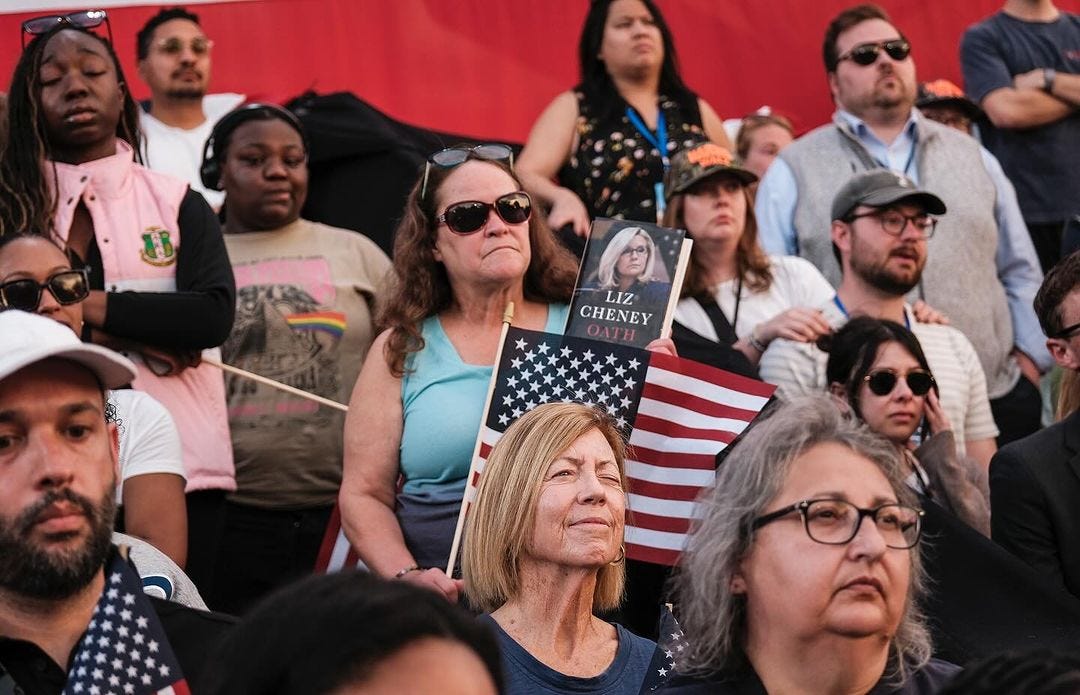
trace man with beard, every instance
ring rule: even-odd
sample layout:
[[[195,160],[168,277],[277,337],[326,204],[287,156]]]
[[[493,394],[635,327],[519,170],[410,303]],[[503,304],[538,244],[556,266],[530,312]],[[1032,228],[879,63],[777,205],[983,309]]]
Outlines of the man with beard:
[[[783,150],[760,183],[755,205],[763,247],[771,254],[795,254],[811,260],[835,286],[840,281],[840,268],[830,252],[830,203],[850,174],[880,167],[900,173],[940,196],[950,210],[930,244],[932,251],[916,295],[944,313],[975,347],[984,373],[1001,444],[1038,430],[1042,403],[1037,388],[1040,373],[1052,366],[1031,302],[1042,280],[1038,261],[1012,187],[991,155],[971,137],[928,119],[915,109],[916,81],[910,43],[877,5],[862,5],[842,11],[827,27],[823,52],[830,90],[837,106],[832,123],[812,131]]]
[[[997,433],[987,397],[985,379],[971,343],[961,332],[947,325],[917,323],[904,296],[919,283],[926,260],[928,240],[936,237],[937,217],[947,211],[942,199],[917,187],[910,178],[880,168],[854,176],[837,193],[831,207],[831,237],[833,253],[843,273],[835,298],[818,308],[835,331],[853,315],[866,315],[905,324],[919,340],[939,388],[940,404],[951,422],[958,447],[985,467],[996,450],[995,439]],[[758,365],[762,379],[777,386],[781,399],[825,389],[827,354],[813,345],[780,339],[772,341]]]
[[[111,545],[118,450],[117,424],[111,421],[103,390],[132,382],[136,373],[132,362],[100,346],[81,343],[71,330],[50,319],[10,309],[0,315],[0,693],[106,692],[146,693],[197,681],[219,638],[232,620],[147,597],[124,548]]]
[[[140,124],[145,134],[146,164],[149,168],[171,174],[188,182],[191,188],[201,193],[215,210],[220,209],[225,194],[203,187],[199,172],[205,143],[215,123],[244,100],[244,95],[234,93],[206,94],[210,78],[212,41],[201,30],[198,16],[179,7],[161,10],[149,20],[137,34],[138,73],[151,90],[149,106],[140,112]]]

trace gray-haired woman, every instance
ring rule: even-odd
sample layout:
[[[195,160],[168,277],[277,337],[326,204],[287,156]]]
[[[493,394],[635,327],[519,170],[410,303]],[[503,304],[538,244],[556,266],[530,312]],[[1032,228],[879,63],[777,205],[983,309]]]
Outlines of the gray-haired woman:
[[[917,603],[925,580],[918,550],[922,514],[904,483],[895,448],[837,410],[826,396],[813,396],[790,402],[754,428],[721,467],[715,488],[700,500],[700,524],[691,539],[679,581],[681,620],[690,647],[677,666],[682,675],[668,685],[671,691],[685,693],[935,693],[959,668],[930,657],[931,643]]]

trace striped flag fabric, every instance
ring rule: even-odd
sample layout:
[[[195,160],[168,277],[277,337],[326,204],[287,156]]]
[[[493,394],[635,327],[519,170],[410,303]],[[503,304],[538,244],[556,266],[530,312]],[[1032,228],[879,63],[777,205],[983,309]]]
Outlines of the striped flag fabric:
[[[504,344],[486,421],[481,431],[482,442],[465,495],[466,504],[473,500],[486,457],[508,426],[516,419],[541,403],[556,401],[589,402],[607,410],[630,439],[627,463],[629,517],[626,528],[626,555],[631,559],[674,566],[685,544],[697,494],[715,480],[716,455],[742,433],[770,399],[776,387],[685,359],[631,347],[510,327]]]
[[[480,431],[481,445],[464,494],[466,508],[475,498],[477,484],[490,450],[513,421],[541,403],[560,401],[588,402],[606,409],[630,440],[627,460],[629,518],[626,527],[626,556],[635,560],[674,566],[684,546],[698,493],[715,479],[716,456],[742,433],[770,399],[776,387],[689,360],[632,347],[511,327],[504,344],[486,421]],[[317,573],[358,566],[359,560],[342,531],[336,507],[319,554]]]

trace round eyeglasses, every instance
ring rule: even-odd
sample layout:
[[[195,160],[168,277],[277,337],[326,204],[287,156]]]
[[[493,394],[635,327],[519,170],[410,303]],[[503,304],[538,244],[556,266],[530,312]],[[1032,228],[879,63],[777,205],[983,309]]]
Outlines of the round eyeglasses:
[[[885,504],[872,509],[860,508],[847,501],[834,499],[816,499],[802,501],[756,518],[751,525],[755,530],[795,512],[800,514],[807,535],[815,542],[830,545],[844,545],[855,539],[864,517],[870,517],[874,522],[887,547],[897,549],[909,549],[917,544],[921,535],[921,520],[925,512],[899,503]]]

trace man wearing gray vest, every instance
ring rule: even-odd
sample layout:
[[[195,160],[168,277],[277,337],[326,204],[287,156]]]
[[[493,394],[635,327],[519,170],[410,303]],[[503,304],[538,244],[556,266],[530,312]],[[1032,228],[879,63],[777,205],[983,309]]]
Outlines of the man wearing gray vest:
[[[1000,431],[999,445],[1037,431],[1042,405],[1037,386],[1039,374],[1052,366],[1031,304],[1042,278],[1035,251],[1021,215],[1014,190],[991,155],[969,136],[923,117],[914,107],[916,82],[910,44],[877,5],[862,5],[842,11],[827,28],[823,50],[829,86],[838,108],[831,123],[812,131],[783,150],[759,184],[756,207],[762,245],[771,254],[795,254],[812,261],[835,286],[840,281],[840,269],[832,254],[830,206],[836,193],[852,174],[881,167],[903,174],[940,197],[950,210],[929,242],[929,259],[915,295],[945,313],[974,345],[985,375],[994,416]]]

